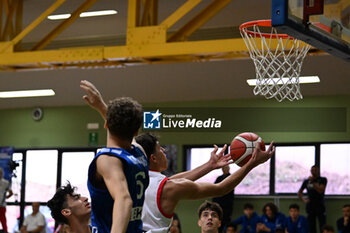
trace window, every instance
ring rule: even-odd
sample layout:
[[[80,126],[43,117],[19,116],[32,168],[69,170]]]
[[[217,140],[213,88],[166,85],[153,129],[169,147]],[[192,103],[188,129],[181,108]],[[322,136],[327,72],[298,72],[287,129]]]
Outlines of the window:
[[[315,146],[277,146],[275,154],[275,193],[297,193],[302,184],[303,180],[310,176],[310,169],[315,163]]]
[[[269,194],[270,186],[270,163],[269,161],[262,164],[255,168],[251,171],[249,173],[241,182],[236,188],[235,190],[235,194],[261,195],[267,195]],[[239,167],[235,165],[235,170],[239,170]],[[232,170],[229,171],[232,173]]]
[[[8,232],[19,232],[18,228],[18,224],[17,219],[19,218],[20,214],[20,208],[19,206],[15,206],[7,205],[6,208],[6,214],[7,222]]]
[[[27,150],[26,171],[26,190],[25,201],[30,202],[34,201],[45,202],[51,198],[54,194],[56,190],[57,170],[57,164],[58,150]]]
[[[12,160],[19,164],[18,165],[13,172],[11,182],[12,180],[11,188],[13,192],[13,196],[11,196],[8,200],[7,198],[7,202],[19,202],[21,197],[20,198],[21,190],[22,172],[22,165],[23,153],[13,153],[13,155]]]
[[[62,172],[61,185],[65,185],[67,180],[70,181],[71,185],[77,187],[77,192],[81,194],[82,196],[89,197],[89,193],[87,187],[88,167],[94,157],[95,153],[93,152],[64,152],[62,155]]]
[[[259,166],[251,171],[235,189],[235,194],[248,194],[252,195],[259,194],[269,194],[269,185],[270,163],[268,162]],[[209,160],[210,154],[214,148],[206,147],[204,148],[190,148],[187,152],[187,170],[191,170],[203,164]],[[201,178],[196,181],[198,182],[207,182],[214,183],[218,176],[222,175],[221,169],[217,169],[212,171],[206,175]],[[230,164],[230,173],[232,174],[240,168],[235,164]]]
[[[328,181],[326,189],[325,194],[340,195],[350,195],[350,144],[321,144],[320,165],[321,176],[326,177]]]
[[[211,152],[212,152],[214,148],[208,147],[204,147],[206,148],[191,148],[189,153],[189,157],[187,158],[189,163],[187,165],[187,170],[192,170],[198,167],[207,162],[210,158]],[[222,170],[217,169],[217,170],[212,171],[196,181],[201,182],[207,182],[214,183],[215,179],[220,175],[222,174]],[[219,150],[221,149],[220,147]]]

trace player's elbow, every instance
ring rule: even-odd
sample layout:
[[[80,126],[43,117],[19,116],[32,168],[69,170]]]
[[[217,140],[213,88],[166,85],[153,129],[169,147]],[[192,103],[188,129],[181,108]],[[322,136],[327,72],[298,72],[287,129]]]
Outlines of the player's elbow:
[[[124,207],[123,208],[127,209],[131,209],[133,203],[131,198],[129,194],[127,193],[119,195],[117,199],[116,200],[117,204],[118,202],[119,207],[120,205]]]
[[[131,195],[125,195],[125,197],[123,199],[123,203],[125,203],[125,207],[129,209],[130,208],[131,209],[133,202],[130,196]]]

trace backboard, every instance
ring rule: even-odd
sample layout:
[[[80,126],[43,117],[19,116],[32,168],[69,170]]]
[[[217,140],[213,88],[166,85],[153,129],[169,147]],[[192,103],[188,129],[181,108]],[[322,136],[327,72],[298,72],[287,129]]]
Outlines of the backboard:
[[[311,45],[350,62],[350,0],[272,0],[272,13],[271,18],[273,27],[277,28],[279,33],[284,33],[301,40]]]

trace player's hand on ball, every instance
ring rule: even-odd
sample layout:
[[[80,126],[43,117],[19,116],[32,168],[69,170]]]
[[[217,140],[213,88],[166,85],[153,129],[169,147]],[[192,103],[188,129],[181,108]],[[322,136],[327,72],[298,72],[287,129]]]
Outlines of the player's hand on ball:
[[[251,162],[252,162],[254,166],[256,166],[265,162],[271,158],[274,154],[275,153],[275,149],[274,142],[271,142],[267,150],[265,151],[261,149],[260,142],[257,142],[254,151],[252,155]]]

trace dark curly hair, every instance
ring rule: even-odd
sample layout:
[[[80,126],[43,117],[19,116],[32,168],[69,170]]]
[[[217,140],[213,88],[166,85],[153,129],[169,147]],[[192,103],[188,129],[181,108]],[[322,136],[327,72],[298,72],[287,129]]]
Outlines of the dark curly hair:
[[[70,183],[68,182],[66,186],[59,187],[52,199],[48,201],[47,206],[50,208],[52,217],[54,218],[56,222],[61,223],[69,224],[68,219],[64,216],[63,216],[61,212],[63,208],[64,209],[67,208],[67,195],[68,195],[72,196],[76,188],[77,187],[72,187]]]
[[[151,133],[143,133],[134,138],[138,144],[142,146],[147,156],[148,160],[150,159],[150,155],[155,153],[156,151],[156,146],[158,141],[158,137],[155,135]]]
[[[122,98],[117,98],[111,101],[108,106],[106,115],[107,125],[109,132],[113,135],[118,137],[122,139],[129,140],[131,141],[133,137],[140,127],[142,122],[143,112],[142,106],[136,101],[131,98],[127,97],[120,97]]]
[[[220,222],[221,221],[223,217],[223,213],[222,208],[219,206],[220,205],[214,202],[206,201],[205,202],[201,204],[198,210],[198,217],[200,218],[203,211],[206,211],[204,210],[208,209],[217,213],[219,217]]]
[[[262,210],[265,215],[266,213],[266,207],[270,207],[271,210],[274,217],[276,216],[278,212],[278,208],[274,203],[270,202],[268,203],[266,203],[263,208]]]

